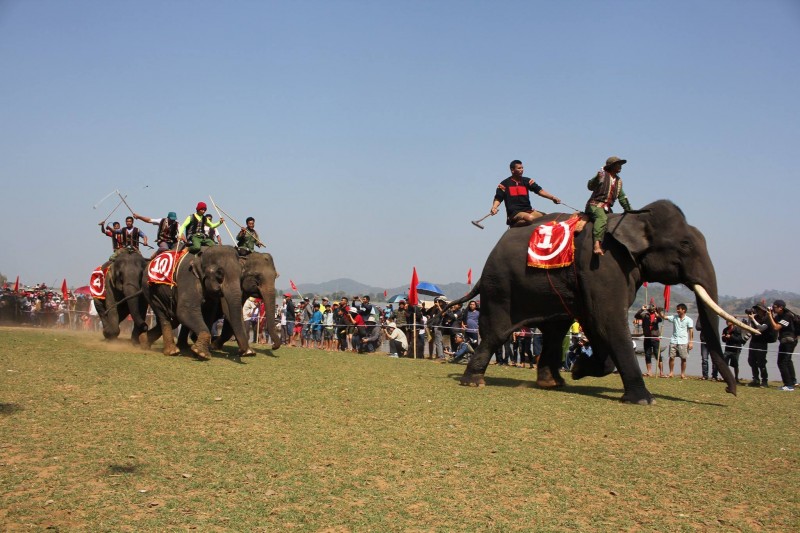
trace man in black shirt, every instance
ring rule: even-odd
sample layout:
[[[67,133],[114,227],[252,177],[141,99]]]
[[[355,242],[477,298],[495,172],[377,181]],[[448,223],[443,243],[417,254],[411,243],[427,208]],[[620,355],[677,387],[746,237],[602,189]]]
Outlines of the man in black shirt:
[[[768,323],[769,327],[776,331],[779,342],[777,363],[783,383],[782,391],[794,391],[794,387],[797,382],[794,366],[792,360],[792,355],[797,344],[797,338],[794,331],[794,316],[792,312],[787,310],[785,301],[779,299],[774,301],[772,308],[767,311]]]
[[[549,199],[556,204],[561,203],[560,199],[546,191],[532,179],[523,176],[524,169],[521,161],[515,160],[510,163],[511,176],[503,180],[497,187],[493,203],[490,211],[493,216],[498,212],[499,205],[504,202],[507,213],[507,224],[513,227],[529,225],[537,218],[543,215],[543,213],[535,211],[530,203],[529,190],[542,197]]]
[[[660,355],[660,324],[662,320],[657,313],[656,307],[653,305],[646,307],[644,306],[636,313],[635,318],[641,320],[642,328],[644,338],[643,345],[647,372],[643,376],[649,376],[653,375],[651,365],[652,357],[656,358],[659,377],[664,377],[662,362]]]

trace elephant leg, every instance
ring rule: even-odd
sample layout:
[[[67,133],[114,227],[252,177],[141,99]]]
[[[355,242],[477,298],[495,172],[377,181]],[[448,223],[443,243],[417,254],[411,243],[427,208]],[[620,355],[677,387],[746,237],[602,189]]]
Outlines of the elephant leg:
[[[198,333],[197,341],[192,345],[191,351],[198,357],[203,360],[208,360],[212,357],[209,351],[211,337],[210,333],[206,331]]]
[[[563,340],[569,329],[570,321],[560,321],[545,324],[541,326],[543,344],[542,351],[537,368],[537,385],[542,388],[554,388],[563,386],[565,382],[560,373],[560,369],[562,365],[563,352]]]
[[[506,337],[501,334],[502,330],[493,330],[486,329],[481,326],[481,331],[486,331],[486,335],[482,335],[480,343],[477,349],[470,359],[466,369],[460,381],[461,385],[482,387],[485,386],[485,372],[488,367],[492,355],[504,344]],[[504,329],[510,329],[510,324]]]
[[[173,333],[173,327],[169,319],[164,316],[158,315],[158,321],[164,341],[163,352],[165,355],[172,356],[179,355],[181,350],[175,345]]]
[[[119,324],[121,319],[124,319],[127,315],[127,313],[123,314],[120,313],[114,301],[106,302],[107,308],[107,312],[104,318],[101,314],[101,319],[103,326],[103,335],[106,340],[113,340],[118,338],[120,334],[120,328]]]
[[[600,358],[594,364],[593,370],[607,374],[613,363],[619,373],[623,383],[624,391],[621,401],[625,403],[631,403],[643,405],[649,405],[655,402],[654,398],[646,387],[639,364],[635,354],[632,341],[625,317],[621,320],[606,324],[606,329],[601,333],[595,330],[591,324],[587,335],[594,352],[591,359]]]

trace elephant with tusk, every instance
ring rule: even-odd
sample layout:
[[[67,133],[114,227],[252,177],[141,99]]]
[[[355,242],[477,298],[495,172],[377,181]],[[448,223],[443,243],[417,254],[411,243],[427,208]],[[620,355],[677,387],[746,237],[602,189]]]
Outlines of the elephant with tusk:
[[[480,344],[461,378],[462,385],[485,386],[485,373],[491,356],[512,332],[523,326],[537,325],[543,334],[543,351],[538,364],[537,385],[547,388],[563,386],[564,381],[560,374],[562,341],[573,319],[578,319],[593,348],[592,358],[579,358],[572,370],[573,378],[608,375],[617,367],[624,386],[623,402],[652,405],[654,399],[646,386],[632,346],[627,313],[642,282],[658,282],[669,285],[683,284],[695,292],[701,323],[712,359],[726,382],[728,392],[735,395],[737,386],[730,368],[724,363],[717,316],[730,320],[748,331],[755,331],[721,309],[717,302],[716,274],[702,232],[688,224],[682,211],[670,201],[658,200],[637,211],[609,215],[608,230],[603,243],[604,257],[593,254],[591,223],[574,236],[574,264],[547,270],[527,267],[528,243],[537,226],[569,217],[564,214],[551,214],[537,220],[533,226],[511,228],[506,231],[487,258],[481,277],[469,294],[448,304],[462,303],[481,295],[481,312],[479,322]]]

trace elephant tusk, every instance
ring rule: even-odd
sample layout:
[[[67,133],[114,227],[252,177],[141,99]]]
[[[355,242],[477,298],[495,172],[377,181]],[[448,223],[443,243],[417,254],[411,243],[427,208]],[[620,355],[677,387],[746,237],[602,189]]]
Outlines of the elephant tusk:
[[[712,299],[702,285],[696,284],[693,288],[696,295],[720,317],[731,322],[737,326],[759,336],[761,332],[740,321],[732,315],[725,311]]]

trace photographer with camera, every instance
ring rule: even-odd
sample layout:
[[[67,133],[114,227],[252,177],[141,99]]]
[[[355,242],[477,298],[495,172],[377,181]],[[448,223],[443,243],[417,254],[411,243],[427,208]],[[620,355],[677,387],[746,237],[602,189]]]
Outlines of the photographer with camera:
[[[793,391],[796,384],[796,378],[794,366],[792,360],[792,355],[797,343],[797,339],[794,328],[794,324],[795,318],[793,313],[786,309],[786,303],[782,300],[775,300],[772,307],[768,310],[767,315],[769,327],[776,332],[779,340],[778,354],[778,358],[777,362],[783,383],[783,386],[779,390],[786,391]]]
[[[751,338],[748,359],[748,364],[751,366],[753,377],[752,381],[747,386],[768,388],[768,377],[766,365],[766,355],[768,344],[777,340],[777,332],[768,326],[767,309],[763,304],[757,304],[751,309],[746,310],[750,325],[759,331],[761,335],[755,335]]]

